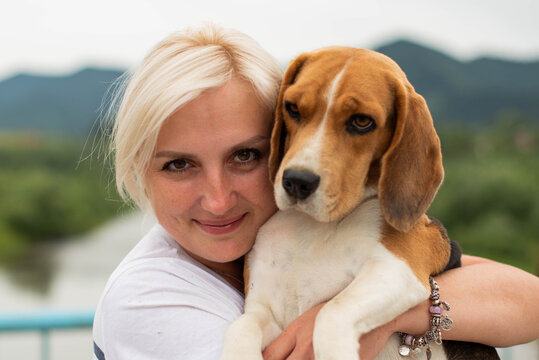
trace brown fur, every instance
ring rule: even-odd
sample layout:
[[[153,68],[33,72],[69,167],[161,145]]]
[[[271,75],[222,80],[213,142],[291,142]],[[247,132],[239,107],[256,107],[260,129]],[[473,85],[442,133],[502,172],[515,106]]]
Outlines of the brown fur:
[[[243,274],[244,286],[244,296],[247,296],[249,289],[250,280],[249,263],[249,257],[247,256],[245,257],[244,258]]]
[[[380,205],[386,221],[383,231],[382,243],[396,255],[406,260],[420,280],[428,287],[428,276],[441,271],[446,264],[450,254],[450,243],[441,236],[439,231],[424,214],[434,197],[443,178],[441,149],[426,102],[414,89],[396,63],[383,55],[367,50],[348,48],[330,48],[300,56],[290,64],[285,73],[278,100],[272,137],[269,166],[271,179],[275,180],[279,166],[286,167],[287,159],[292,158],[312,136],[321,123],[328,106],[323,94],[327,93],[331,82],[341,70],[345,71],[333,106],[329,109],[328,136],[320,162],[323,169],[329,173],[327,178],[333,181],[328,188],[327,198],[334,199],[330,221],[344,216],[362,201],[365,186],[377,186]],[[367,134],[352,137],[344,131],[344,122],[354,113],[367,114],[376,120],[377,129]],[[301,115],[300,123],[289,117],[285,109],[285,101],[296,104]],[[334,154],[339,154],[339,159],[334,159]]]
[[[383,233],[382,242],[387,249],[400,258],[405,260],[411,267],[418,279],[421,280],[425,287],[429,287],[428,279],[430,275],[439,273],[443,271],[450,256],[451,249],[449,240],[443,238],[442,231],[436,223],[431,221],[426,215],[423,215],[409,232],[405,233],[399,231],[387,224],[384,225],[382,233]]]
[[[425,101],[414,89],[399,66],[386,56],[369,50],[340,47],[334,47],[300,55],[290,64],[285,73],[277,102],[269,162],[270,179],[274,182],[278,173],[310,139],[325,119],[325,135],[320,158],[320,178],[332,180],[324,189],[330,212],[327,221],[339,220],[364,200],[366,187],[377,187],[380,206],[384,217],[381,242],[390,251],[409,265],[419,280],[429,289],[428,277],[443,272],[451,257],[451,244],[442,225],[425,215],[443,179],[443,168],[440,142],[434,128],[432,118]],[[346,122],[354,114],[367,114],[376,121],[376,130],[360,135],[352,135],[344,131]],[[474,353],[474,358],[496,358],[495,349],[478,345],[470,350],[464,346],[456,351],[448,351],[449,359],[460,359]],[[330,107],[326,97],[332,82],[341,71],[343,76]],[[290,116],[284,107],[286,102],[294,103],[301,117],[300,122]],[[458,265],[461,259],[454,259]]]
[[[383,55],[363,49],[343,48],[332,48],[308,54],[303,54],[291,63],[285,74],[277,104],[269,165],[270,175],[273,182],[280,165],[286,166],[287,159],[292,158],[312,136],[322,121],[328,104],[323,94],[327,92],[331,81],[342,69],[346,67],[345,79],[338,91],[338,97],[327,115],[331,118],[327,131],[333,136],[328,136],[324,145],[326,150],[320,159],[321,167],[332,176],[325,176],[334,182],[327,188],[336,193],[328,194],[328,198],[334,198],[333,211],[328,220],[335,220],[345,215],[362,200],[365,185],[378,185],[381,208],[388,223],[402,231],[408,231],[429,206],[443,178],[440,144],[432,123],[432,119],[423,98],[416,93],[397,64]],[[367,114],[376,120],[377,131],[359,136],[351,136],[343,131],[345,121],[355,113]],[[288,116],[284,108],[286,100],[297,105],[303,121],[299,124]],[[342,157],[336,161],[335,154]]]

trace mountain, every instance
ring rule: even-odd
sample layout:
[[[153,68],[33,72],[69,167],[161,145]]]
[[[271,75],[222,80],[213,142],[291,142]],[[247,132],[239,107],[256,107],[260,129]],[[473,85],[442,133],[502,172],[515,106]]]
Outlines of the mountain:
[[[399,40],[375,49],[394,59],[403,69],[418,92],[425,97],[437,124],[451,122],[488,125],[504,114],[510,114],[539,123],[539,61],[531,62],[519,62],[499,59],[485,58],[464,62],[455,59],[442,52],[425,47],[409,41]],[[111,84],[122,74],[122,70],[87,68],[73,74],[62,76],[44,76],[20,74],[0,82],[0,130],[29,130],[78,136],[85,136],[94,125],[100,112],[104,97]]]
[[[70,75],[62,76],[48,76],[19,74],[0,82],[0,130],[32,130],[49,133],[61,133],[66,135],[83,136],[87,134],[95,123],[101,110],[101,106],[108,88],[123,72],[118,70],[87,68]]]
[[[467,62],[461,62],[441,52],[424,47],[408,41],[397,41],[381,47],[376,50],[387,55],[396,61],[405,72],[417,91],[425,97],[436,122],[443,122],[452,121],[462,123],[471,123],[488,124],[492,122],[499,116],[505,114],[512,114],[535,122],[539,121],[539,61],[529,62],[518,62],[489,58],[482,58]]]

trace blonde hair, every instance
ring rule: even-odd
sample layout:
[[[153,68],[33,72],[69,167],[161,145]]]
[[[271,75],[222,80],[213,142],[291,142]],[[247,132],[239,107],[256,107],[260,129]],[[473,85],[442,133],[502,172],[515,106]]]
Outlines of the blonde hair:
[[[211,24],[202,26],[171,34],[154,47],[134,72],[125,79],[124,91],[118,93],[111,108],[117,108],[112,136],[112,151],[115,163],[117,189],[123,200],[127,202],[131,201],[144,210],[152,209],[146,191],[145,175],[152,157],[159,132],[165,120],[180,107],[198,96],[205,90],[223,85],[235,75],[251,83],[260,101],[269,109],[273,110],[276,101],[281,74],[278,64],[261,46],[248,36],[235,30],[221,28]]]

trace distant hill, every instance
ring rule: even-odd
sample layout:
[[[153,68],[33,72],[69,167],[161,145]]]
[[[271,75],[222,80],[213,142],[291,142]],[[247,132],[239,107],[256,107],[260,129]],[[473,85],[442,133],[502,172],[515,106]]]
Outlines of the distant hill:
[[[397,41],[377,48],[377,50],[393,58],[403,69],[418,92],[426,98],[436,123],[454,122],[484,125],[492,123],[500,114],[513,114],[534,122],[539,122],[539,61],[523,63],[504,60],[484,58],[468,62],[461,62],[441,52],[407,41]],[[43,76],[20,74],[0,82],[0,130],[27,130],[83,136],[92,128],[98,115],[106,91],[114,80],[122,74],[122,70],[112,70],[88,68],[70,75],[62,76]]]
[[[87,68],[73,74],[64,76],[45,76],[21,74],[12,77],[0,82],[0,130],[32,130],[49,133],[59,133],[77,136],[83,136],[88,134],[99,114],[104,95],[114,80],[121,75],[122,71],[116,70]]]
[[[452,121],[470,123],[488,124],[495,120],[500,114],[513,114],[531,121],[539,122],[539,61],[523,63],[489,58],[482,58],[468,62],[461,62],[441,52],[424,47],[408,41],[397,41],[376,49],[394,59],[406,73],[408,78],[414,86],[417,91],[425,97],[436,122],[443,122]]]

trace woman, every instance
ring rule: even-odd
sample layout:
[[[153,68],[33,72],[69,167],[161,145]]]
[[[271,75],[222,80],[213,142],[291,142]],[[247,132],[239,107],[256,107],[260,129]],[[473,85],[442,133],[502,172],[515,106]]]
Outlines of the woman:
[[[171,35],[153,49],[134,73],[122,97],[116,117],[113,141],[118,189],[124,198],[156,216],[158,222],[121,263],[111,276],[98,306],[94,323],[95,359],[218,359],[227,327],[242,312],[243,300],[242,258],[253,244],[257,230],[276,210],[266,168],[272,119],[281,73],[275,61],[251,39],[244,34],[208,26]],[[526,321],[531,316],[538,320],[534,306],[539,293],[538,278],[517,269],[478,258],[463,257],[463,268],[448,271],[437,278],[444,298],[454,306],[451,314],[456,326],[444,338],[481,342],[500,347],[530,341],[539,336],[538,321]],[[264,353],[267,359],[312,358],[312,328],[319,305],[296,320]],[[362,355],[369,359],[377,354],[391,333],[398,331],[421,335],[428,329],[428,301],[361,338]]]

